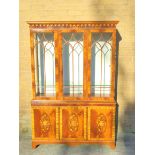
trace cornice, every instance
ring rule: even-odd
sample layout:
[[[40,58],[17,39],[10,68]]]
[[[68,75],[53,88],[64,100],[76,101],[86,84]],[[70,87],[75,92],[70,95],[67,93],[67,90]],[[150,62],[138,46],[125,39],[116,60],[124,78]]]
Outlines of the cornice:
[[[64,21],[58,22],[42,21],[30,21],[26,22],[29,24],[30,29],[36,28],[47,29],[57,29],[72,28],[88,28],[86,29],[91,28],[104,28],[106,27],[115,28],[118,23],[118,21],[91,21],[93,22],[89,21],[83,22],[85,21],[79,22],[81,21],[74,22],[76,21],[72,22],[67,21],[63,22]]]

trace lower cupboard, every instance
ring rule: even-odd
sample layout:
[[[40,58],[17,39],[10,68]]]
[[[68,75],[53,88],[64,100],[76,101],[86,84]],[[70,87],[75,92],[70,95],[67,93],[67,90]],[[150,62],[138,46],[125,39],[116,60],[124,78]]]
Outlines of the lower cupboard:
[[[63,104],[58,106],[49,105],[43,106],[45,105],[33,105],[32,108],[32,148],[34,148],[40,144],[49,144],[64,143],[70,145],[75,145],[85,143],[89,144],[93,143],[100,144],[107,144],[111,146],[111,148],[115,148],[115,113],[116,109],[115,104],[97,106],[99,105],[80,106],[76,106],[71,104],[68,106],[64,106]]]

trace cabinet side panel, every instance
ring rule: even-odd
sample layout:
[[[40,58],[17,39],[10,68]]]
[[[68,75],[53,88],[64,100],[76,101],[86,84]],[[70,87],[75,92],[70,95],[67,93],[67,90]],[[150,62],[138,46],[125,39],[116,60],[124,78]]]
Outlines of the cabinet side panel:
[[[115,81],[116,67],[116,29],[113,30],[112,39],[113,44],[112,49],[112,63],[111,76],[112,78],[111,77],[111,82],[112,86],[111,87],[111,97],[115,97]]]

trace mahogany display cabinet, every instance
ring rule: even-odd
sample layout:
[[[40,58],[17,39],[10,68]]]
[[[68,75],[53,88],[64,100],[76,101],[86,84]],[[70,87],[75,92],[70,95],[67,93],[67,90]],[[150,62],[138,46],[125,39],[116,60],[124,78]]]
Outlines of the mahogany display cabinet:
[[[32,96],[33,96],[31,105],[32,109],[32,148],[34,148],[40,144],[66,144],[70,145],[85,144],[107,144],[114,148],[116,143],[115,139],[116,113],[115,89],[116,59],[116,26],[119,21],[71,22],[42,22],[32,22],[28,22],[30,30],[31,65],[32,73]]]

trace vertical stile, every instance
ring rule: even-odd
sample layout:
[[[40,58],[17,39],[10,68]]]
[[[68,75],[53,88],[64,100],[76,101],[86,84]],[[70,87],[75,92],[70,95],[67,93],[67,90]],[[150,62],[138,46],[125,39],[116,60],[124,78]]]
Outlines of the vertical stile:
[[[88,107],[87,110],[87,117],[88,115],[87,119],[88,117],[87,123],[88,121],[87,128],[87,140],[90,140],[90,107]]]
[[[114,97],[115,91],[115,65],[116,61],[115,63],[116,59],[115,61],[116,57],[116,29],[114,29],[112,35],[112,59],[111,63],[112,61],[111,75],[111,97]]]
[[[88,64],[88,58],[87,60],[88,54],[88,41],[87,37],[88,35],[88,31],[85,31],[84,34],[84,50],[83,65],[84,65],[83,68],[84,68],[83,71],[83,95],[85,99],[86,97],[87,99],[88,95],[87,87],[88,89],[87,85],[88,79],[87,81],[87,76],[88,72],[87,74],[88,70],[87,68]]]
[[[89,127],[88,120],[88,107],[86,107],[86,140],[88,140],[88,125]]]
[[[35,72],[37,84],[36,88],[37,86],[37,93],[40,94],[40,91],[39,86],[40,88],[39,83],[39,75],[38,62],[38,45],[35,44],[35,48],[34,46],[35,50],[36,55],[35,53],[36,56],[35,58],[36,64],[36,69],[35,67],[36,70],[36,74]],[[35,40],[37,40],[37,35],[36,33]]]
[[[59,60],[58,58],[59,63],[58,61],[59,71],[59,82],[58,80],[59,84],[59,98],[62,99],[63,97],[63,64],[62,49],[62,34],[59,30],[58,35],[58,54],[59,58],[58,56]]]
[[[31,55],[31,64],[32,78],[32,94],[33,98],[34,98],[36,94],[35,89],[35,64],[34,60],[35,62],[34,57],[34,34],[31,30],[30,32],[30,41]]]
[[[32,139],[36,138],[35,137],[34,126],[35,128],[34,123],[34,110],[32,106],[31,111],[31,120],[32,132]]]
[[[86,129],[87,131],[86,126],[87,116],[86,115],[87,111],[86,110],[88,109],[84,108],[84,137],[85,141],[87,138]]]
[[[91,95],[91,33],[92,32],[88,31],[88,36],[87,37],[88,41],[87,46],[87,52],[88,56],[87,54],[88,58],[87,56],[88,61],[87,59],[88,62],[87,67],[87,87],[88,97],[92,96]]]
[[[101,50],[101,73],[100,86],[100,98],[102,94],[102,56],[103,58],[102,47]],[[105,69],[105,64],[104,66]],[[105,63],[105,61],[103,62]],[[105,77],[105,73],[104,76]],[[104,78],[104,79],[105,79],[106,78]]]
[[[59,140],[59,107],[56,107],[56,139]]]
[[[44,94],[46,97],[46,73],[45,60],[46,62],[45,57],[46,55],[45,54],[46,50],[45,52],[45,46],[43,51],[44,55],[44,64],[43,62],[44,70]],[[44,35],[44,33],[42,34]],[[46,37],[44,37],[44,38],[45,38]]]
[[[112,140],[116,141],[115,140],[115,134],[116,122],[115,124],[116,118],[116,106],[112,108],[112,112],[113,110],[112,115],[112,119],[113,117],[112,122]]]
[[[73,96],[74,98],[74,48],[72,48],[72,80],[73,78],[72,82],[73,81],[72,85],[73,87],[72,86]]]
[[[54,48],[55,52],[55,72],[56,86],[56,98],[60,97],[59,96],[59,64],[58,66],[59,62],[59,57],[58,44],[59,46],[58,39],[58,31],[54,31],[54,36],[55,50]]]
[[[60,106],[60,110],[59,117],[60,117],[59,122],[59,136],[61,141],[62,139],[62,108]]]

